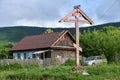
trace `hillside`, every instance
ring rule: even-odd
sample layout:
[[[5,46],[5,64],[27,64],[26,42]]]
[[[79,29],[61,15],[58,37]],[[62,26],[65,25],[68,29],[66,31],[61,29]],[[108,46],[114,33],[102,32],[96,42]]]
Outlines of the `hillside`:
[[[10,27],[4,27],[0,28],[0,41],[4,41],[17,42],[23,38],[24,37],[30,35],[34,35],[41,34],[47,29],[49,28],[38,27],[28,26],[12,26]],[[83,32],[85,30],[90,29],[92,31],[95,29],[99,30],[100,29],[101,29],[106,26],[111,26],[120,27],[120,22],[115,22],[117,23],[110,23],[99,25],[88,27],[84,27],[80,28],[80,31]],[[75,31],[75,29],[74,28],[52,28],[53,31],[56,32],[64,30],[69,30],[73,35]]]

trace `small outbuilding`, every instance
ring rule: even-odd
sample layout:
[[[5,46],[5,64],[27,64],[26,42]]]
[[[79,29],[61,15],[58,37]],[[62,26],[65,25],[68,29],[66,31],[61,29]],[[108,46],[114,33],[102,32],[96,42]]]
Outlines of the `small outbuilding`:
[[[73,43],[75,43],[75,41],[71,34],[67,31],[61,31],[63,32],[58,32],[50,33],[39,35],[27,36],[25,37],[19,42],[14,46],[11,49],[11,50],[13,53],[13,58],[16,59],[23,59],[21,60],[28,59],[37,59],[42,61],[44,65],[57,65],[55,64],[59,65],[62,64],[67,60],[70,58],[75,58],[75,48],[73,47]]]

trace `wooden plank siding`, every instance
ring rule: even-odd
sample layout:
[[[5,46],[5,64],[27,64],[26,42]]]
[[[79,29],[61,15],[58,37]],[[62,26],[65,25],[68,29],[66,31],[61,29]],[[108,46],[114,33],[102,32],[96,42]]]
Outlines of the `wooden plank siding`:
[[[70,58],[75,58],[75,48],[73,46],[74,41],[70,39],[72,38],[68,36],[70,35],[68,34],[63,35],[65,36],[60,37],[60,38],[57,42],[57,44],[56,42],[52,48],[52,53],[51,51],[52,55],[51,53],[52,58],[51,56],[51,61],[53,65],[58,65],[62,64],[67,60]]]
[[[66,34],[58,40],[56,44],[53,45],[55,46],[70,46],[71,47],[74,42],[72,41],[68,34]]]

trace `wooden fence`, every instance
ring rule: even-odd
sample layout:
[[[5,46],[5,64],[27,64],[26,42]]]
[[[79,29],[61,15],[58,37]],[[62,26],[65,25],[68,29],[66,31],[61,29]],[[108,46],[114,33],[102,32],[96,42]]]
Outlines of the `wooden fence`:
[[[0,65],[7,65],[17,63],[23,65],[36,64],[40,65],[41,66],[47,66],[56,65],[60,65],[64,63],[67,59],[68,58],[60,59],[56,59],[58,58],[53,59],[49,58],[47,58],[42,60],[40,59],[23,59],[25,60],[17,59],[4,59],[0,60]]]
[[[24,60],[16,59],[2,59],[4,60],[0,60],[0,65],[7,65],[17,63],[22,65],[26,65],[33,64],[43,65],[43,61],[42,60],[34,59],[28,59]]]

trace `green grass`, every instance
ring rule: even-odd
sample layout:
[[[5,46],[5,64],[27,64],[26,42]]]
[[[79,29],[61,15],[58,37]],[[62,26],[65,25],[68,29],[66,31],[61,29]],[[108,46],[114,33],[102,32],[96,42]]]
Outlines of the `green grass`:
[[[85,66],[85,67],[88,71],[90,75],[83,75],[79,72],[75,72],[77,73],[71,71],[72,66],[61,66],[53,67],[55,66],[51,67],[42,67],[34,64],[27,66],[22,66],[17,64],[13,64],[13,65],[4,66],[4,71],[2,67],[2,69],[0,69],[0,79],[5,80],[120,80],[120,65],[110,64],[112,65],[107,65],[91,66]]]

